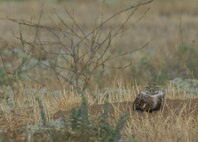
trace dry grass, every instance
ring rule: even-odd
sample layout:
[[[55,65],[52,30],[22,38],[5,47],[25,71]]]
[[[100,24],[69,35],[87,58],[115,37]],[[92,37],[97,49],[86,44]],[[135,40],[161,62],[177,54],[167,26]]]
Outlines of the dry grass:
[[[129,136],[134,136],[137,140],[138,141],[149,141],[147,142],[158,141],[166,142],[168,141],[172,142],[179,141],[185,142],[186,141],[196,141],[197,139],[197,131],[198,133],[197,126],[197,117],[190,116],[186,117],[177,116],[176,118],[173,114],[168,115],[170,116],[166,118],[165,118],[159,114],[155,114],[155,116],[150,117],[149,114],[144,114],[144,117],[135,116],[131,116],[129,120],[126,125],[126,129],[123,131]]]
[[[149,142],[156,141],[160,141],[164,142],[171,141],[171,142],[180,141],[184,142],[189,141],[189,142],[197,140],[198,127],[197,123],[198,119],[198,113],[196,109],[198,105],[196,102],[197,97],[189,96],[180,92],[180,90],[171,88],[172,92],[168,91],[166,95],[166,99],[165,108],[162,112],[150,113],[140,113],[132,111],[132,103],[138,91],[143,87],[139,86],[129,87],[124,87],[120,85],[104,91],[98,92],[94,92],[98,94],[96,98],[92,97],[87,93],[88,99],[90,110],[90,114],[94,117],[99,114],[102,110],[102,106],[100,105],[104,103],[104,96],[109,95],[109,101],[112,106],[110,112],[112,116],[111,121],[114,122],[119,118],[120,113],[127,111],[129,115],[127,122],[123,130],[123,135],[125,139],[129,139],[131,137],[135,138],[138,141],[145,141]],[[40,121],[40,117],[39,108],[34,96],[30,97],[26,97],[22,96],[18,96],[16,106],[14,110],[9,113],[3,113],[0,118],[0,122],[1,128],[14,130],[28,124],[32,124]],[[45,107],[46,113],[48,120],[57,119],[60,117],[59,110],[61,110],[68,115],[70,110],[80,104],[81,97],[76,95],[72,92],[67,92],[63,91],[57,96],[53,96],[49,94],[42,98],[42,101]],[[19,104],[24,104],[24,102],[30,102],[29,106],[33,106],[28,108]],[[6,106],[6,105],[1,105],[1,107]],[[170,86],[166,88],[170,88]]]

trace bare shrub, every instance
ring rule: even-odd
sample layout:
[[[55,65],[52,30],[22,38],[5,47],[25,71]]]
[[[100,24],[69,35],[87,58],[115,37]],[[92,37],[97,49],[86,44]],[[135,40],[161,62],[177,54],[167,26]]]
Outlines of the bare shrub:
[[[119,67],[116,67],[109,65],[109,62],[119,57],[125,56],[133,53],[147,46],[147,44],[140,48],[126,53],[121,53],[117,55],[111,54],[111,45],[112,41],[120,32],[139,7],[148,4],[152,2],[152,0],[144,2],[141,2],[136,5],[122,10],[114,14],[105,20],[102,19],[99,24],[97,24],[95,28],[88,32],[83,29],[80,24],[78,24],[74,16],[65,8],[65,12],[69,18],[71,22],[70,24],[58,14],[55,14],[61,26],[49,26],[41,24],[41,20],[43,11],[41,10],[39,19],[37,23],[34,23],[30,21],[21,20],[8,18],[8,20],[15,22],[19,25],[19,35],[16,35],[16,38],[20,41],[21,45],[18,49],[20,53],[22,53],[24,57],[21,58],[17,68],[12,74],[25,73],[25,77],[42,85],[43,85],[50,80],[55,80],[63,88],[67,87],[72,88],[78,93],[87,89],[90,84],[90,81],[94,78],[94,74],[99,68],[103,70],[108,67],[113,68],[125,68],[131,65],[131,63],[125,64]],[[113,29],[111,25],[108,29],[104,28],[109,22],[119,15],[128,11],[128,15],[124,21],[118,26]],[[29,31],[32,31],[32,35],[27,38],[25,31],[25,29],[29,29]],[[140,20],[147,13],[149,9],[146,9],[145,13],[137,20]],[[4,67],[5,71],[6,69],[5,65]]]

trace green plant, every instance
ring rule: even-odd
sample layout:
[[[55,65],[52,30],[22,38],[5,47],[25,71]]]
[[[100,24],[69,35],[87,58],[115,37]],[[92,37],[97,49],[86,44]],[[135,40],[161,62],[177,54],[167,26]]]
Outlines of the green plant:
[[[129,141],[130,142],[137,142],[136,138],[133,136],[132,136]]]
[[[0,142],[3,142],[3,139],[0,135]]]
[[[91,119],[88,109],[88,105],[87,100],[83,94],[82,96],[82,101],[80,107],[79,107],[72,109],[70,117],[71,123],[70,127],[72,128],[70,129],[64,129],[61,131],[56,131],[52,133],[50,133],[53,140],[53,141],[57,141],[61,139],[66,141],[87,142],[93,142],[91,141],[100,142],[118,142],[121,138],[121,131],[123,128],[128,116],[126,113],[123,113],[118,120],[116,126],[114,127],[109,121],[109,109],[110,105],[107,101],[104,105],[104,112],[94,120]]]

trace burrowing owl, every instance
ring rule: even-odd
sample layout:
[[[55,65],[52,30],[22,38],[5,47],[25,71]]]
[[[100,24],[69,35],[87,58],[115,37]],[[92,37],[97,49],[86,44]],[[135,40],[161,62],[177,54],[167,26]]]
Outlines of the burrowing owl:
[[[157,84],[152,83],[147,86],[145,91],[141,91],[137,96],[133,104],[133,110],[139,111],[143,111],[150,112],[157,111],[161,109],[163,105],[164,101],[164,97],[165,95],[163,91],[157,86],[155,85]]]

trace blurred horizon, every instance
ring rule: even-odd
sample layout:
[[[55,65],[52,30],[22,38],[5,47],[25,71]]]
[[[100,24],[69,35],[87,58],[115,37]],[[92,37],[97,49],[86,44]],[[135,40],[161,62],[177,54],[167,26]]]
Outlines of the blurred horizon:
[[[158,80],[170,80],[177,77],[198,78],[198,67],[196,67],[198,61],[197,48],[198,26],[198,0],[180,0],[160,0],[151,2],[147,5],[138,8],[121,31],[117,37],[113,40],[111,45],[114,49],[114,53],[128,52],[139,49],[147,43],[148,43],[147,47],[141,50],[110,63],[113,65],[118,66],[132,62],[132,66],[123,70],[109,70],[102,74],[110,78],[121,78],[121,80],[141,80],[146,78],[149,80],[153,77]],[[123,1],[119,0],[95,0],[48,0],[38,1],[32,0],[6,1],[0,0],[0,24],[1,40],[8,42],[10,46],[15,47],[16,45],[20,46],[19,41],[13,36],[19,34],[19,25],[5,18],[29,21],[33,23],[37,23],[42,11],[42,16],[40,22],[41,25],[46,25],[52,27],[57,27],[64,31],[66,27],[62,23],[58,17],[61,17],[68,25],[72,25],[72,21],[66,13],[65,8],[70,12],[84,32],[88,33],[93,30],[96,25],[119,11],[129,7],[138,3],[140,1],[133,1],[127,0]],[[104,25],[104,33],[110,28],[115,29],[120,26],[130,13],[131,12],[124,12],[111,20]],[[24,27],[23,33],[29,40],[32,35],[31,31]],[[188,52],[184,51],[182,47],[188,50]],[[195,57],[192,61],[191,57]]]

